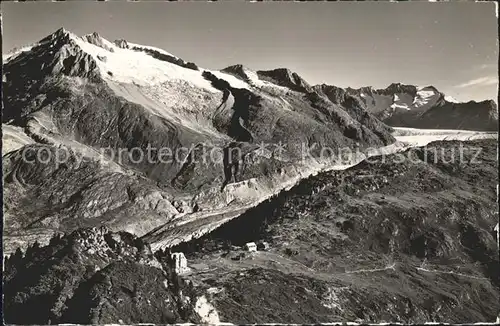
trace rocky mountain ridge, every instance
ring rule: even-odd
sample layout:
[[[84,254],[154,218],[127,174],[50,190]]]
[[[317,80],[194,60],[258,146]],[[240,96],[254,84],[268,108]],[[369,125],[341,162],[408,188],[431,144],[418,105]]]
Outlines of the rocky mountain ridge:
[[[364,87],[357,89],[349,88],[343,89],[327,85],[320,85],[315,87],[323,90],[332,100],[337,100],[332,94],[350,95],[361,101],[366,109],[388,125],[395,127],[406,127],[430,129],[458,129],[484,131],[498,131],[498,108],[494,100],[459,102],[440,92],[433,86],[420,87],[398,83],[394,83],[383,89],[375,89],[371,87]]]

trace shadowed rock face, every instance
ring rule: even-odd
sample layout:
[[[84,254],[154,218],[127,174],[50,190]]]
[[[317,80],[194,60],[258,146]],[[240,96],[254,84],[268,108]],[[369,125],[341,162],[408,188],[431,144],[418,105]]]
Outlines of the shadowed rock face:
[[[412,126],[418,128],[423,128],[429,125],[437,129],[451,129],[455,128],[460,129],[477,130],[494,131],[498,131],[498,109],[496,103],[490,100],[478,102],[472,101],[464,103],[455,103],[444,101],[425,112],[417,121],[413,122]]]
[[[264,71],[257,71],[257,75],[263,80],[267,80],[281,86],[289,88],[295,91],[302,92],[311,92],[312,88],[309,84],[296,73],[289,70],[285,68],[279,68],[274,70]]]
[[[231,74],[201,70],[159,49],[130,44],[123,40],[112,43],[95,33],[80,38],[62,29],[38,42],[30,50],[13,55],[4,65],[4,98],[3,121],[10,131],[9,137],[20,140],[20,144],[2,154],[11,162],[4,167],[6,192],[10,197],[6,211],[6,232],[10,234],[29,233],[31,241],[35,233],[28,230],[38,229],[42,243],[54,231],[70,231],[78,227],[107,224],[114,230],[126,230],[141,235],[181,213],[172,208],[173,202],[183,202],[183,212],[227,205],[226,184],[257,178],[268,187],[279,189],[280,184],[272,184],[274,176],[283,174],[283,167],[302,165],[302,144],[317,144],[335,149],[357,145],[364,147],[382,146],[394,142],[390,129],[368,114],[361,114],[357,108],[348,108],[321,97],[296,74],[284,69],[259,73],[272,79],[265,86],[235,83]],[[74,160],[61,166],[56,161],[28,163],[21,160],[25,149],[29,152],[65,153]],[[131,183],[140,187],[146,202],[139,204],[129,195]],[[233,142],[239,143],[240,154],[229,158],[227,153]],[[274,156],[274,145],[281,142],[286,150],[281,157]],[[161,148],[170,150],[170,156],[160,160]],[[263,143],[272,145],[263,152],[258,146]],[[216,159],[211,161],[210,151],[214,151]],[[20,244],[17,240],[10,248]],[[155,76],[156,71],[166,72]],[[81,157],[89,159],[81,163]],[[147,63],[143,70],[142,61]]]
[[[72,92],[58,82],[58,76],[80,77],[95,82],[99,82],[95,61],[87,54],[77,47],[75,42],[66,31],[61,29],[53,34],[41,40],[38,45],[12,59],[3,66],[3,73],[6,81],[2,83],[4,101],[3,116],[3,122],[13,119],[17,120],[48,105],[60,97],[70,96]]]

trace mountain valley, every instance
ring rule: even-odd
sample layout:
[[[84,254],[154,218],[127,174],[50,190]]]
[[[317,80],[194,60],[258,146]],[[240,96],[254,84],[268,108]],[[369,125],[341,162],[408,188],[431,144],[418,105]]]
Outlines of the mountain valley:
[[[254,70],[238,64],[219,70],[205,69],[161,49],[120,40],[110,42],[97,33],[78,36],[62,28],[33,44],[3,55],[2,160],[3,184],[4,316],[7,324],[32,324],[241,323],[424,322],[470,323],[495,320],[500,310],[499,297],[498,216],[498,107],[494,101],[457,103],[431,85],[424,87],[395,83],[383,89],[312,85],[290,69]],[[180,274],[172,260],[171,253],[184,253],[190,271]],[[260,248],[254,252],[245,246],[254,241]]]

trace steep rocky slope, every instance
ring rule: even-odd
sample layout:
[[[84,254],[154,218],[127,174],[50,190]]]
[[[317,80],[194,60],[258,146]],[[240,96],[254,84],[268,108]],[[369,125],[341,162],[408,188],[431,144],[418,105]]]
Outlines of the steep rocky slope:
[[[423,113],[420,118],[411,125],[418,128],[423,128],[429,125],[435,128],[453,128],[475,130],[498,131],[498,108],[495,102],[491,100],[487,100],[479,102],[471,101],[464,103],[457,103],[445,101],[441,102],[435,106]]]
[[[206,264],[206,271],[202,269],[192,279],[219,290],[212,298],[220,316],[240,323],[259,322],[288,322],[303,323],[352,320],[378,322],[382,320],[415,323],[432,321],[458,323],[493,322],[499,312],[500,273],[497,243],[493,229],[498,222],[497,189],[498,180],[497,161],[497,143],[494,139],[467,142],[434,142],[425,147],[411,149],[403,153],[370,159],[347,170],[326,172],[304,180],[288,191],[283,192],[197,240],[178,245],[173,250],[186,252],[193,266]],[[268,241],[271,250],[239,257],[240,248],[248,241]]]
[[[341,102],[343,98],[351,96],[363,103],[365,109],[387,124],[394,127],[406,127],[436,129],[459,129],[483,131],[498,131],[498,108],[495,102],[491,100],[487,100],[479,102],[473,101],[461,103],[445,95],[432,86],[420,87],[395,83],[384,89],[375,89],[371,87],[364,87],[357,89],[350,88],[344,89],[324,84],[313,87],[325,94],[335,103]]]
[[[8,198],[5,214],[8,250],[38,238],[44,244],[55,231],[70,231],[78,227],[106,224],[114,230],[125,230],[141,235],[184,214],[224,207],[231,203],[235,206],[252,203],[264,194],[271,194],[312,166],[317,170],[327,163],[317,160],[319,150],[303,160],[303,145],[316,144],[318,149],[328,147],[334,150],[344,147],[378,147],[392,143],[391,129],[366,112],[333,103],[313,90],[302,78],[286,69],[255,73],[242,69],[251,76],[245,79],[229,68],[223,71],[210,71],[183,60],[161,49],[130,43],[125,40],[110,42],[96,33],[80,37],[61,29],[38,42],[5,56],[2,85],[4,97],[3,124],[6,134],[2,155],[8,163],[3,167],[5,193]],[[36,152],[72,158],[63,164],[54,158],[45,162],[39,160]],[[25,153],[36,160],[24,161]]]
[[[5,260],[4,287],[4,317],[7,324],[38,324],[71,323],[79,324],[158,323],[201,322],[207,316],[198,314],[196,304],[198,300],[194,288],[177,276],[171,267],[171,263],[168,259],[158,260],[151,251],[148,245],[132,235],[124,232],[114,234],[105,228],[81,229],[65,236],[52,238],[48,246],[40,247],[36,242],[24,254],[19,250]]]

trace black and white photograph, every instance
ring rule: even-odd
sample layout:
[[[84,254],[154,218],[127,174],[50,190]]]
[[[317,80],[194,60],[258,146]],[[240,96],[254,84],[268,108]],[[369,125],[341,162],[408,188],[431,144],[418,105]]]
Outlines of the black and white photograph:
[[[107,1],[1,1],[2,59],[2,233],[2,323],[11,325],[262,324],[451,324],[500,324],[500,293],[498,171],[498,3],[485,1]]]

